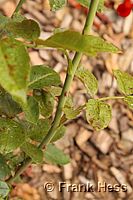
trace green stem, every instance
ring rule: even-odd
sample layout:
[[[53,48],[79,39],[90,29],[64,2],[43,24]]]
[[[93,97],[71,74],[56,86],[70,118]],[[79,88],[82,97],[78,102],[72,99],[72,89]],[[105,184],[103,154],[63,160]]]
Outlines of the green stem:
[[[72,65],[71,73],[68,72],[66,77],[63,89],[61,95],[59,99],[59,101],[53,124],[47,135],[44,137],[40,145],[39,144],[39,148],[41,148],[46,145],[48,145],[51,140],[53,137],[56,129],[59,125],[61,118],[62,114],[62,110],[65,104],[67,95],[68,95],[70,88],[72,82],[76,71],[78,67],[82,57],[82,53],[77,52],[74,57],[73,62],[72,60],[73,67]],[[97,9],[99,1],[100,0],[92,0],[91,3],[88,15],[87,16],[85,25],[82,33],[85,35],[88,35],[90,33],[93,23]],[[69,71],[69,66],[68,69]]]
[[[27,157],[26,159],[19,168],[16,172],[14,176],[8,177],[10,178],[6,181],[9,185],[10,184],[14,181],[15,181],[16,178],[23,173],[23,172],[29,165],[32,161],[30,157]]]
[[[12,16],[16,13],[21,9],[22,5],[26,0],[20,0]]]
[[[122,99],[126,98],[123,96],[109,96],[111,97],[107,97],[99,98],[100,101],[113,100]]]
[[[69,92],[70,88],[72,82],[76,71],[78,67],[82,57],[82,53],[77,52],[74,57],[72,63],[72,68],[70,72],[69,68],[68,66],[68,71],[66,77],[63,89],[61,95],[59,99],[59,103],[58,104],[57,109],[53,123],[46,137],[44,137],[38,148],[42,148],[46,145],[48,145],[51,140],[54,136],[56,128],[59,126],[62,115],[62,111],[66,101],[66,98]],[[85,25],[82,33],[86,35],[90,34],[91,28],[93,24],[94,18],[96,14],[97,9],[99,2],[99,0],[92,0],[91,3],[88,15],[87,16]],[[32,161],[30,158],[27,158],[26,162],[22,164],[22,165],[19,169],[14,176],[15,177],[10,177],[7,182],[10,183],[11,183],[15,180],[17,176],[21,174]],[[20,1],[17,7],[15,12],[18,12],[21,4],[22,6],[23,1]]]

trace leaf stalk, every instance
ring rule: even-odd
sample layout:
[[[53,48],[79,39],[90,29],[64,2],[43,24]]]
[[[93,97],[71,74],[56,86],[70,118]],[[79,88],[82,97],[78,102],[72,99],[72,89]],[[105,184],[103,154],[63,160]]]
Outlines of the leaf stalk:
[[[17,6],[12,16],[17,13],[18,13],[21,8],[23,3],[25,3],[26,0],[20,0],[18,4],[17,5]]]

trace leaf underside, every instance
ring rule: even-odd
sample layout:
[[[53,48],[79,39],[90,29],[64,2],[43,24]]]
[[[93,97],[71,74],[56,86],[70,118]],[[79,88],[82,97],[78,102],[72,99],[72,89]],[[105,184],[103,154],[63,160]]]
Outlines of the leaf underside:
[[[66,49],[79,52],[82,52],[88,55],[93,56],[101,52],[107,52],[118,53],[119,51],[119,49],[112,44],[107,42],[104,40],[102,38],[90,35],[82,35],[78,32],[72,31],[63,31],[65,32],[60,32],[55,34],[46,40],[42,40],[40,39],[36,40],[36,44],[40,46],[51,47],[61,49]]]
[[[90,99],[86,105],[86,114],[87,120],[96,130],[100,130],[106,128],[108,126],[112,116],[111,113],[111,109],[110,105],[107,104],[98,100],[92,99],[91,100]]]

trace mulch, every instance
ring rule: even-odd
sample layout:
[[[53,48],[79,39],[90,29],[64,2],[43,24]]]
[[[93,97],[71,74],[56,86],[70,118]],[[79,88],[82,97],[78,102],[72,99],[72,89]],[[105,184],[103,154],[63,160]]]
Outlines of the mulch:
[[[67,130],[65,136],[60,140],[56,142],[57,147],[63,150],[70,155],[71,161],[69,164],[61,167],[48,164],[44,164],[39,166],[33,165],[32,168],[32,172],[27,169],[23,176],[23,182],[16,185],[16,187],[13,191],[10,198],[12,200],[18,199],[29,200],[76,200],[86,200],[90,199],[103,200],[126,200],[133,199],[133,116],[133,112],[130,110],[120,101],[108,101],[113,108],[113,117],[108,128],[99,132],[94,131],[90,125],[86,121],[84,111],[77,119],[67,123]],[[113,43],[123,50],[122,54],[100,54],[95,58],[93,57],[89,58],[84,55],[81,63],[84,67],[92,71],[99,81],[99,89],[98,96],[102,97],[106,96],[119,95],[116,82],[112,75],[112,69],[119,69],[133,74],[133,13],[128,17],[124,19],[117,16],[115,9],[120,1],[116,0],[115,1],[111,1],[114,9],[108,9],[102,14],[98,14],[95,20],[92,32],[95,35],[100,35],[105,39]],[[23,6],[23,12],[26,17],[34,19],[38,21],[42,30],[41,37],[45,38],[49,37],[54,29],[59,27],[67,29],[70,28],[79,31],[81,31],[83,27],[85,18],[85,13],[83,9],[75,9],[74,7],[70,6],[64,8],[55,13],[45,9],[45,1],[37,0],[33,1],[29,0]],[[43,49],[36,51],[30,51],[30,57],[33,65],[40,64],[46,64],[51,66],[60,74],[62,82],[64,81],[67,63],[62,53],[56,50],[48,50]],[[64,190],[60,193],[58,189],[59,182],[66,182],[72,184],[85,184],[88,182],[97,187],[98,182],[114,185],[117,184],[126,184],[127,188],[127,192],[119,191],[107,192],[109,191],[93,192],[68,192]],[[89,98],[82,84],[75,78],[70,89],[74,102],[76,106],[81,105]],[[10,16],[15,8],[15,1],[1,0],[0,10],[5,14]],[[51,182],[55,184],[55,188],[53,192],[46,192],[43,185],[47,182]],[[73,53],[70,54],[73,58]]]

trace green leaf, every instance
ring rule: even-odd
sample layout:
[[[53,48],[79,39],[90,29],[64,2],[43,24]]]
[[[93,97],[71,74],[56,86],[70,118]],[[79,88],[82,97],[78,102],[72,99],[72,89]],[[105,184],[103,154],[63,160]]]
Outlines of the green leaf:
[[[34,96],[37,101],[38,101],[40,112],[45,118],[49,118],[52,114],[54,106],[54,100],[53,96],[49,93],[48,93],[43,90],[34,90]]]
[[[22,105],[26,103],[27,81],[28,83],[30,67],[29,61],[30,62],[28,54],[23,44],[19,41],[17,41],[13,39],[6,38],[2,40],[1,39],[0,46],[0,83],[4,89],[8,91],[13,97],[16,101]]]
[[[26,126],[26,130],[25,130],[28,134],[29,137],[33,140],[38,141],[36,142],[41,142],[42,138],[47,135],[48,131],[50,128],[50,124],[49,120],[45,119],[39,119],[39,120],[36,125],[32,124],[28,124],[28,126]]]
[[[13,18],[8,18],[11,20],[9,21],[18,22],[23,22],[21,21],[26,20],[26,17],[19,12],[15,12],[12,17]]]
[[[24,20],[20,22],[13,20],[8,23],[7,23],[5,28],[7,33],[8,33],[10,37],[11,36],[15,38],[23,38],[27,40],[32,41],[36,40],[40,35],[40,29],[38,23],[36,21],[29,19],[24,19]]]
[[[64,107],[73,108],[74,107],[73,102],[72,96],[68,96],[66,99],[66,102]]]
[[[29,87],[31,89],[42,89],[43,87],[50,86],[58,86],[61,82],[60,83],[60,78],[58,74],[52,69],[47,66],[41,65],[37,65],[39,66],[33,66],[31,70],[30,78]]]
[[[32,123],[36,124],[39,118],[39,107],[38,103],[34,97],[30,96],[29,96],[27,101],[27,105],[23,107],[23,109],[25,113],[26,120]]]
[[[55,28],[53,31],[54,34],[66,31],[68,29],[64,28]]]
[[[27,142],[28,143],[24,143],[22,147],[21,147],[24,152],[33,160],[33,162],[37,163],[41,163],[43,160],[43,154],[42,150],[37,148],[38,147],[32,144]]]
[[[9,153],[4,156],[7,161],[8,165],[10,168],[10,174],[11,172],[12,171],[16,170],[16,169],[20,164],[21,163],[24,161],[25,157],[25,156],[24,152],[20,151],[19,152],[18,150],[17,155],[13,152]]]
[[[14,13],[13,17],[11,18],[8,17],[1,14],[0,15],[0,29],[1,33],[0,34],[4,36],[5,33],[7,33],[8,25],[12,23],[14,23],[18,22],[16,23],[20,22],[19,23],[23,21],[24,20],[26,20],[26,18],[22,15],[19,13]]]
[[[19,104],[16,103],[12,98],[12,96],[4,91],[5,92],[0,92],[0,115],[5,115],[10,118],[11,118],[15,117],[18,113],[22,112],[22,110],[19,105]]]
[[[86,105],[86,114],[87,120],[93,127],[94,128],[97,130],[99,130],[103,129],[107,127],[110,121],[112,116],[111,111],[111,107],[107,104],[101,101],[93,99],[90,99]]]
[[[105,8],[104,5],[105,0],[100,0],[98,7],[98,11],[100,12],[104,11]]]
[[[45,91],[50,93],[54,98],[61,95],[62,89],[63,88],[59,87],[52,86],[50,87],[45,87],[44,89]]]
[[[86,7],[89,8],[91,1],[89,0],[76,0],[77,2],[81,4],[81,5]],[[98,11],[101,12],[104,10],[104,0],[100,0],[98,7]]]
[[[10,169],[6,162],[5,158],[1,155],[3,154],[0,154],[0,179],[2,179],[6,178],[6,176],[10,174]]]
[[[3,30],[5,26],[9,21],[9,18],[1,14],[0,15],[0,31],[4,31]]]
[[[64,136],[66,129],[66,127],[62,125],[59,127],[58,127],[53,138],[52,138],[51,142],[54,142],[60,139]]]
[[[66,5],[66,0],[49,0],[50,6],[52,11],[56,11],[60,9],[61,8]]]
[[[8,195],[10,191],[10,189],[6,182],[0,181],[0,196],[1,198],[6,198]],[[4,200],[5,199],[3,199],[3,200]]]
[[[126,96],[124,99],[124,100],[130,109],[133,109],[133,96]]]
[[[98,82],[96,78],[89,70],[82,68],[81,68],[77,70],[76,75],[83,83],[85,86],[88,92],[91,96],[93,96],[97,93],[98,89]]]
[[[118,53],[119,51],[119,49],[112,44],[107,42],[101,38],[95,36],[89,35],[82,35],[78,32],[72,31],[66,31],[62,32],[55,34],[46,40],[42,40],[40,39],[36,40],[36,44],[41,46],[50,47],[61,49],[66,49],[79,52],[82,52],[88,55],[92,55],[93,56],[101,52],[107,52]]]
[[[0,15],[0,35],[1,37],[6,35],[4,34],[7,34],[7,29],[9,24],[19,22],[21,22],[26,19],[26,18],[19,13],[14,13],[13,17],[11,18],[8,17],[1,14]]]
[[[66,103],[63,109],[63,111],[67,119],[71,120],[74,119],[79,115],[83,108],[83,106],[81,106],[75,109],[73,103],[72,98],[70,97],[68,97],[66,101]]]
[[[74,108],[72,109],[73,108],[64,107],[63,111],[64,111],[65,114],[67,119],[71,120],[76,118],[81,112],[83,108],[81,105],[80,107],[79,107],[75,109]]]
[[[119,70],[114,70],[114,76],[116,77],[118,86],[120,92],[126,95],[131,95],[133,92],[133,76],[132,76],[129,74],[125,72],[123,72]]]
[[[22,145],[25,140],[25,136],[22,126],[18,123],[12,120],[1,118],[0,119],[0,152],[5,153],[3,154],[8,153],[10,153],[11,152]]]
[[[46,162],[54,164],[64,165],[69,163],[70,161],[70,160],[69,156],[64,154],[63,151],[62,151],[56,147],[54,146],[56,145],[50,144],[47,146],[47,148],[44,153],[44,157]]]

